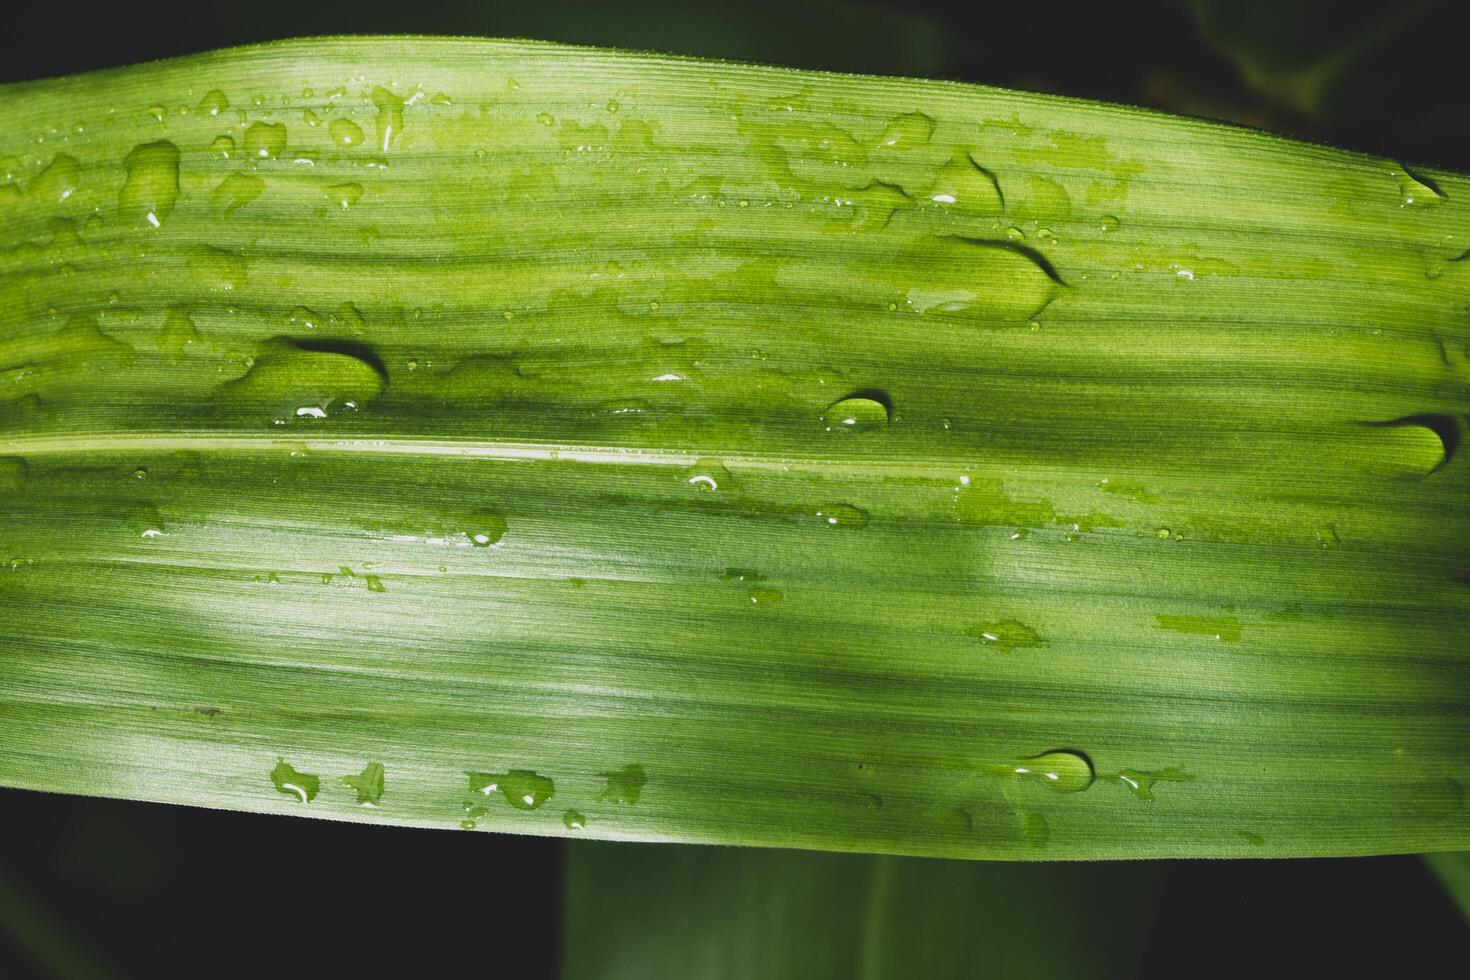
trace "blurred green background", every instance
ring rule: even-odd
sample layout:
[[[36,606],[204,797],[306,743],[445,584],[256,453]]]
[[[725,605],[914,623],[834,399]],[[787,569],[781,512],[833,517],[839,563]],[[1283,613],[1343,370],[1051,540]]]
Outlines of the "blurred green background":
[[[0,791],[0,978],[432,974],[466,971],[523,978],[1127,977],[1328,975],[1470,976],[1470,926],[1439,880],[1419,858],[1262,862],[1144,862],[1114,865],[987,865],[841,855],[591,843],[406,830]],[[1423,164],[1470,171],[1470,78],[1462,68],[1470,4],[1440,0],[1392,4],[1321,0],[1152,0],[1120,4],[819,0],[683,3],[668,0],[541,0],[537,3],[201,2],[188,4],[22,5],[0,16],[0,81],[27,80],[293,35],[399,33],[528,37],[836,70],[935,77],[1115,101],[1230,121]]]

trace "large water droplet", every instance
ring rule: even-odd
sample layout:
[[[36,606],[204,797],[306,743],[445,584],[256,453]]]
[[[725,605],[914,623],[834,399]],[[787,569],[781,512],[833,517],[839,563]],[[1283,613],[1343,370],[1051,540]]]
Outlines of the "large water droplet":
[[[1184,782],[1193,781],[1195,777],[1186,773],[1180,767],[1170,767],[1157,771],[1144,771],[1124,769],[1114,775],[1102,777],[1111,782],[1117,782],[1129,790],[1135,797],[1152,803],[1154,799],[1152,791],[1154,785],[1159,782]]]
[[[325,186],[323,192],[326,197],[339,208],[343,210],[348,210],[354,206],[362,196],[364,190],[361,184],[355,183],[339,183]]]
[[[216,209],[222,209],[224,214],[228,215],[258,198],[266,188],[265,180],[252,174],[236,173],[228,176],[215,188],[210,197],[210,206]]]
[[[1040,646],[1042,642],[1041,637],[1034,629],[1014,619],[1009,619],[994,623],[978,625],[970,630],[970,635],[977,637],[982,643],[1001,653],[1009,653],[1017,649]]]
[[[74,158],[66,154],[57,154],[46,168],[32,180],[27,192],[32,199],[44,203],[53,204],[65,201],[73,195],[80,184],[81,170],[79,162]]]
[[[338,349],[319,349],[302,341],[276,338],[263,345],[251,368],[244,376],[221,387],[220,395],[231,404],[270,414],[277,420],[296,418],[322,418],[347,410],[354,410],[377,397],[385,387],[386,377],[382,367],[353,346],[344,345]]]
[[[513,769],[505,773],[467,773],[470,793],[486,796],[501,795],[509,805],[518,809],[529,810],[536,809],[554,795],[554,780],[529,770]]]
[[[889,123],[877,141],[878,148],[911,148],[928,144],[936,128],[934,120],[926,114],[916,111],[897,116]]]
[[[1082,753],[1071,750],[1052,750],[1036,756],[1017,759],[1010,768],[1011,772],[1022,779],[1033,779],[1058,792],[1069,793],[1086,790],[1094,780],[1095,776],[1091,761]]]
[[[839,503],[825,506],[814,513],[817,518],[824,526],[839,527],[860,528],[866,526],[871,518],[868,512],[852,505]]]
[[[890,268],[898,278],[895,282],[908,307],[918,314],[963,313],[995,321],[1026,322],[1040,312],[1055,296],[1062,285],[1049,263],[1037,252],[1019,243],[952,237],[932,237],[905,250]]]
[[[339,146],[346,148],[355,148],[363,143],[364,135],[361,129],[357,124],[346,118],[336,118],[329,124],[328,131],[330,138]]]
[[[392,141],[403,132],[403,117],[404,100],[380,85],[372,91],[371,98],[378,111],[377,119],[380,147],[384,153],[388,150]]]
[[[975,162],[970,156],[962,154],[957,156],[937,172],[934,180],[926,192],[927,198],[935,203],[952,206],[962,210],[987,213],[998,213],[1004,209],[1004,199],[995,175]]]
[[[213,89],[203,97],[197,107],[198,111],[211,117],[217,117],[228,109],[229,103],[225,94],[218,89]]]
[[[133,147],[124,161],[127,176],[119,194],[119,211],[123,220],[158,228],[172,212],[180,192],[179,177],[179,151],[176,145],[166,139]]]
[[[246,156],[252,159],[267,159],[276,157],[284,150],[287,138],[287,129],[284,123],[271,124],[262,122],[254,122],[246,129],[243,139],[243,147]]]
[[[685,475],[685,481],[693,488],[700,491],[714,491],[724,488],[728,490],[733,484],[733,480],[728,470],[721,461],[714,459],[700,459]]]
[[[822,418],[828,432],[851,432],[879,430],[886,427],[891,420],[892,412],[891,403],[886,393],[875,391],[860,391],[829,405]]]
[[[340,781],[357,792],[357,804],[367,807],[375,807],[379,805],[384,791],[385,775],[384,766],[378,762],[372,762],[367,765],[360,774],[343,776]]]
[[[645,769],[642,765],[630,764],[615,772],[606,772],[599,774],[607,780],[606,788],[599,797],[599,801],[630,805],[636,804],[647,781]]]
[[[299,772],[282,758],[270,773],[270,777],[277,791],[294,797],[303,803],[310,803],[318,793],[321,779],[316,775]]]
[[[1459,421],[1453,415],[1425,413],[1386,421],[1365,423],[1366,444],[1357,458],[1360,468],[1381,475],[1413,478],[1427,476],[1444,466],[1453,456],[1461,441],[1462,433]]]
[[[1159,614],[1156,618],[1156,628],[1167,631],[1205,636],[1215,640],[1227,642],[1238,642],[1242,635],[1242,625],[1237,617],[1232,615],[1214,617],[1191,615]]]

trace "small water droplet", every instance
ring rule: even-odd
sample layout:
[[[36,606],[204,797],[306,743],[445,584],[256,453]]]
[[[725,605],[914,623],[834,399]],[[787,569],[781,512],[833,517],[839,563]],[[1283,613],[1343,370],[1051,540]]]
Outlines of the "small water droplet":
[[[385,775],[384,766],[378,762],[372,762],[365,767],[360,774],[341,777],[341,782],[357,792],[357,805],[367,807],[375,807],[379,805],[384,791]]]
[[[380,577],[376,575],[369,574],[365,577],[365,581],[368,591],[376,593],[385,593],[387,590]]]
[[[212,141],[208,149],[211,154],[220,156],[225,159],[229,159],[235,152],[235,143],[232,137],[225,135],[221,135]]]
[[[607,787],[599,797],[599,801],[630,805],[636,804],[647,781],[645,769],[642,765],[630,764],[617,771],[600,773],[607,781]]]
[[[875,391],[861,391],[852,394],[829,405],[822,418],[827,432],[867,432],[884,428],[891,422],[892,414],[891,402],[886,393]]]
[[[1053,750],[1035,756],[1018,759],[1012,764],[1009,771],[1020,778],[1038,781],[1057,792],[1070,793],[1086,790],[1094,781],[1095,775],[1091,762],[1084,754],[1070,750]]]
[[[566,828],[570,830],[584,830],[586,823],[586,819],[584,815],[575,809],[569,809],[563,815],[563,823]]]
[[[308,108],[303,111],[302,120],[304,124],[310,127],[318,127],[321,123],[321,118],[313,109]]]
[[[357,124],[346,118],[336,118],[329,124],[328,131],[330,137],[334,143],[343,148],[354,148],[360,146],[365,138],[362,130]]]
[[[477,825],[475,821],[470,819],[465,819],[460,821],[460,827],[464,830],[474,830]]]
[[[503,774],[467,772],[470,793],[486,796],[501,795],[510,806],[518,809],[531,810],[538,808],[554,795],[554,780],[529,770],[513,769]]]
[[[295,797],[303,804],[311,802],[319,792],[320,778],[315,775],[299,772],[281,757],[270,774],[270,778],[278,792]]]
[[[555,117],[549,113],[544,111],[537,114],[536,119],[541,125],[549,127],[555,124]]]
[[[1242,830],[1238,832],[1248,845],[1255,847],[1263,846],[1265,842],[1263,837],[1259,834]]]

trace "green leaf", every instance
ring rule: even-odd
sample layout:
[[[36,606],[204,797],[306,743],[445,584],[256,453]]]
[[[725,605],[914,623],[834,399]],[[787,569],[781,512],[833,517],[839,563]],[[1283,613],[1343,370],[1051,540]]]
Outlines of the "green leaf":
[[[274,44],[0,90],[0,727],[0,784],[38,789],[432,827],[991,858],[1356,854],[1470,848],[1463,784],[1470,779],[1470,463],[1459,449],[1469,402],[1470,180],[1239,130],[1110,106],[935,82],[814,74],[529,43],[422,39],[330,39]]]
[[[1470,852],[1444,852],[1424,855],[1425,860],[1438,877],[1451,897],[1470,921]]]
[[[998,976],[1079,979],[1138,976],[1165,877],[1160,863],[1024,865],[707,847],[623,846],[580,841],[568,848],[562,950],[564,980],[759,977],[777,980],[928,978],[935,980]]]

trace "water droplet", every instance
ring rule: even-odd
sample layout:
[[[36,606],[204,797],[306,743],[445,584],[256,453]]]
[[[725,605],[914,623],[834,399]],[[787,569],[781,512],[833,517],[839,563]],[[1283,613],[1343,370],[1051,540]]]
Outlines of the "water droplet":
[[[235,173],[224,178],[211,194],[210,205],[216,209],[223,209],[224,215],[229,215],[258,198],[266,188],[265,180],[251,174]]]
[[[124,160],[126,178],[119,195],[119,210],[122,219],[158,228],[171,214],[180,192],[179,177],[179,151],[176,145],[166,139],[155,142],[135,146]]]
[[[1152,789],[1157,782],[1185,782],[1192,781],[1197,777],[1187,774],[1179,767],[1171,767],[1158,771],[1143,771],[1124,769],[1114,775],[1101,777],[1110,782],[1115,782],[1124,786],[1137,798],[1150,802],[1154,800]]]
[[[575,809],[569,809],[563,815],[563,823],[566,828],[570,830],[584,830],[586,823],[586,819],[584,815]]]
[[[641,792],[647,781],[647,777],[643,765],[630,764],[617,771],[600,773],[607,781],[607,787],[599,797],[599,801],[630,805],[638,803]]]
[[[364,139],[364,135],[360,127],[349,119],[343,118],[336,118],[329,125],[328,132],[331,139],[339,146],[345,148],[354,148],[360,146]]]
[[[890,423],[892,416],[891,402],[885,392],[863,391],[852,394],[829,405],[822,418],[828,432],[849,432],[872,431],[884,428]]]
[[[377,121],[381,152],[387,152],[392,141],[402,133],[404,126],[403,116],[404,100],[386,88],[379,86],[372,90],[371,99],[378,111]]]
[[[1018,816],[1021,823],[1021,839],[1026,842],[1026,846],[1038,849],[1045,847],[1051,840],[1051,824],[1047,823],[1045,814],[1037,813],[1030,810],[1023,810]]]
[[[1205,617],[1205,616],[1158,614],[1156,618],[1156,628],[1174,632],[1207,636],[1215,640],[1227,642],[1239,642],[1242,635],[1242,625],[1236,616]]]
[[[555,117],[549,113],[544,111],[537,114],[536,119],[541,125],[549,127],[555,125]]]
[[[1170,529],[1166,527],[1159,527],[1155,533],[1156,538],[1163,540],[1168,540],[1171,536],[1172,533]]]
[[[0,457],[0,491],[17,491],[25,481],[28,471],[28,465],[22,457]]]
[[[198,111],[211,117],[217,117],[228,109],[229,103],[224,93],[218,89],[213,89],[204,96],[197,107]]]
[[[144,467],[138,467],[133,472],[133,478],[140,480],[146,480],[148,477],[148,470]]]
[[[1422,207],[1436,204],[1446,199],[1446,195],[1432,178],[1414,173],[1407,168],[1402,168],[1394,173],[1398,185],[1401,207]]]
[[[1443,819],[1456,815],[1464,805],[1464,790],[1459,782],[1450,778],[1420,781],[1408,787],[1408,799],[1413,812],[1436,819]]]
[[[878,139],[878,147],[900,147],[905,149],[928,144],[936,127],[934,120],[923,112],[910,112],[894,118],[888,125]]]
[[[904,250],[892,267],[901,277],[893,282],[910,309],[919,314],[962,313],[994,321],[1025,322],[1039,313],[1056,295],[1061,283],[1053,269],[1039,253],[1021,243],[953,237],[932,237]]]
[[[270,774],[270,778],[278,792],[295,797],[304,804],[312,801],[318,793],[321,779],[315,775],[299,772],[281,757]]]
[[[508,526],[505,517],[498,513],[489,510],[479,512],[470,519],[466,534],[473,546],[481,548],[490,547],[500,542],[506,535]]]
[[[866,526],[871,518],[868,512],[860,508],[847,504],[835,504],[824,507],[814,513],[817,518],[825,526],[859,528]]]
[[[235,143],[232,137],[225,135],[221,135],[212,142],[209,147],[209,152],[225,159],[229,159],[235,151]]]
[[[363,194],[363,186],[356,183],[341,183],[327,186],[323,189],[325,196],[343,210],[348,210],[355,205]]]
[[[728,470],[721,461],[714,459],[700,459],[685,475],[686,482],[697,490],[704,491],[715,491],[723,487],[728,490],[733,484],[733,480]]]
[[[929,201],[975,212],[998,213],[1004,208],[1004,199],[995,175],[977,163],[968,155],[962,154],[955,157],[937,172],[934,180],[925,193]]]
[[[461,829],[468,830],[474,830],[477,825],[475,821],[470,819],[465,819],[460,822]]]
[[[1238,832],[1248,845],[1255,847],[1263,846],[1265,842],[1263,837],[1256,833],[1242,830]]]
[[[369,402],[378,396],[385,386],[385,379],[379,367],[356,351],[314,349],[303,342],[276,337],[262,346],[249,370],[244,376],[221,387],[220,392],[231,403],[253,411],[270,412],[277,421],[292,417],[322,417]]]
[[[230,291],[243,287],[247,277],[247,263],[245,259],[224,249],[200,244],[190,253],[188,260],[189,272],[200,279],[207,288],[218,291]]]
[[[1081,753],[1070,750],[1052,750],[1036,756],[1017,759],[1008,770],[1021,779],[1033,779],[1058,792],[1071,793],[1086,790],[1095,779],[1094,770],[1089,759]]]
[[[287,139],[287,130],[284,123],[271,124],[257,121],[247,128],[243,138],[244,151],[247,157],[254,159],[267,159],[277,157],[284,149]]]
[[[73,196],[80,183],[81,171],[79,162],[74,158],[66,154],[57,154],[43,171],[34,178],[26,191],[33,200],[49,204],[60,203]]]
[[[749,600],[752,605],[769,605],[781,602],[785,595],[782,591],[772,588],[752,588],[749,593]]]
[[[303,111],[302,120],[304,124],[310,127],[318,127],[321,123],[321,118],[313,109],[308,108]]]
[[[1120,227],[1120,222],[1117,217],[1110,215],[1102,215],[1099,220],[1099,229],[1105,233],[1110,233],[1116,230]]]
[[[973,627],[969,632],[971,636],[977,637],[983,644],[1001,653],[1010,653],[1017,649],[1034,647],[1042,645],[1042,639],[1034,629],[1014,619],[1009,619],[1000,622]]]
[[[365,581],[368,591],[376,593],[385,593],[387,590],[379,576],[370,574],[365,577]]]
[[[517,809],[530,810],[536,809],[554,795],[554,780],[529,770],[513,769],[501,774],[472,772],[467,773],[470,793],[488,796],[500,794],[509,805]]]
[[[1462,433],[1459,421],[1452,415],[1422,414],[1385,421],[1363,423],[1367,439],[1357,463],[1362,469],[1382,475],[1405,478],[1420,478],[1432,474],[1444,466],[1453,456],[1461,441]]]
[[[385,773],[384,766],[378,762],[372,762],[365,767],[360,774],[341,777],[341,782],[357,792],[357,805],[367,807],[375,807],[379,805],[384,791]]]

